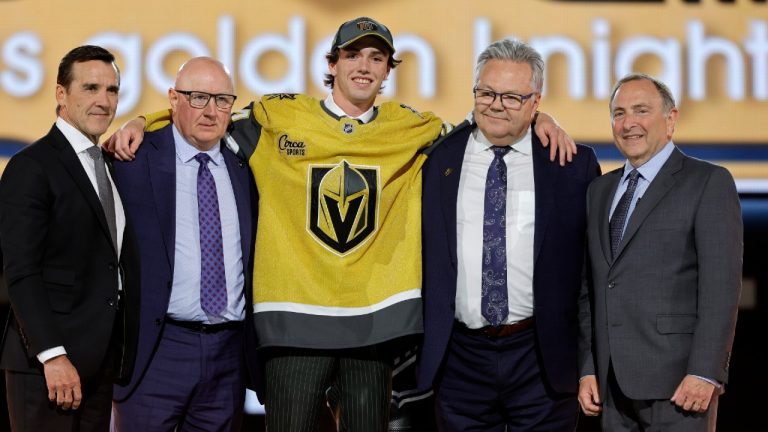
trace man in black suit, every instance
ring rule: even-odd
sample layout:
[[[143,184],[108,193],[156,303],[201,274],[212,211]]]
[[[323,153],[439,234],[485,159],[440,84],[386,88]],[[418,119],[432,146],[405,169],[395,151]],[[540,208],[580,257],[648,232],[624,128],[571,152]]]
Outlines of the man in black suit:
[[[0,240],[4,254],[4,268],[12,310],[0,353],[0,366],[5,370],[11,426],[15,430],[44,431],[105,431],[109,429],[112,383],[129,380],[132,371],[138,325],[138,258],[134,239],[126,222],[120,197],[111,181],[98,141],[114,118],[119,86],[119,73],[112,54],[100,47],[82,46],[68,52],[59,65],[56,93],[58,119],[49,134],[11,158],[0,181]]]

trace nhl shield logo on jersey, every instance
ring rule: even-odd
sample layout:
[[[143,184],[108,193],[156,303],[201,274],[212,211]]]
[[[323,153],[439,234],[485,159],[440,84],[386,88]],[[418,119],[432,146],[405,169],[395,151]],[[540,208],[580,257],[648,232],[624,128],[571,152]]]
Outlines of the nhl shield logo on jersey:
[[[351,252],[364,243],[378,230],[379,193],[379,167],[371,166],[351,165],[345,159],[337,164],[329,165],[310,165],[308,183],[309,194],[307,218],[307,229],[313,238],[326,248],[338,255],[343,256]]]
[[[342,131],[346,134],[352,134],[354,131],[354,125],[351,123],[343,123],[342,127]]]

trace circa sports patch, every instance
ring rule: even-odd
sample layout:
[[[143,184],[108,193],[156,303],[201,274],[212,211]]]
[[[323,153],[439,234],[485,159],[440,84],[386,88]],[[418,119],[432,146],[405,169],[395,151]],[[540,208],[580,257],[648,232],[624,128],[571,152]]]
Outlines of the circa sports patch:
[[[336,164],[318,164],[309,166],[308,181],[308,189],[307,230],[313,238],[327,249],[338,255],[343,256],[351,252],[364,243],[378,230],[379,194],[379,166],[350,165],[345,159]]]

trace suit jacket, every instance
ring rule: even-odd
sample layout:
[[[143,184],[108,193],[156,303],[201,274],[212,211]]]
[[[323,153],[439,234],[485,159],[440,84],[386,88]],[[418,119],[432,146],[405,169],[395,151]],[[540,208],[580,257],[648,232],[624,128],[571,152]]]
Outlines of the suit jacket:
[[[594,181],[588,192],[588,241],[589,277],[587,284],[592,290],[592,318],[586,292],[581,323],[580,366],[582,376],[596,373],[604,396],[610,359],[621,390],[632,399],[669,399],[685,374],[692,374],[726,382],[740,294],[743,238],[739,199],[732,177],[726,169],[686,156],[676,148],[647,189],[631,215],[615,259],[610,256],[609,211],[624,168],[613,171]]]
[[[115,162],[115,180],[121,192],[127,213],[135,223],[138,242],[141,254],[142,275],[141,282],[142,296],[141,307],[142,312],[135,374],[128,386],[115,388],[114,398],[119,401],[129,397],[150,365],[164,328],[164,320],[170,300],[174,269],[176,217],[176,155],[172,124],[155,132],[147,133],[134,162]],[[255,332],[252,320],[252,254],[255,236],[256,218],[256,205],[255,184],[252,179],[248,165],[223,146],[222,152],[232,185],[236,203],[240,228],[245,293],[247,309],[246,318],[244,355],[249,359],[250,386],[254,387],[259,375],[255,359]]]
[[[0,365],[3,369],[42,374],[42,366],[35,356],[46,349],[63,346],[81,378],[94,376],[105,359],[113,332],[113,325],[123,326],[114,333],[124,335],[114,366],[119,381],[124,382],[131,376],[138,328],[139,280],[138,253],[129,220],[126,225],[120,259],[112,243],[103,209],[95,190],[72,147],[55,124],[48,134],[13,157],[6,168],[0,183],[0,239],[4,253],[4,266],[12,307],[0,358]],[[118,285],[119,267],[123,278],[123,313],[118,314]]]
[[[542,355],[545,376],[550,386],[557,392],[574,393],[577,388],[577,303],[583,265],[586,218],[585,197],[588,183],[601,172],[592,148],[580,146],[572,162],[564,167],[549,161],[549,150],[542,147],[538,137],[533,133],[532,152],[535,188],[534,267],[533,281],[534,313],[536,320],[536,341]],[[456,205],[463,160],[468,138],[474,126],[463,123],[433,149],[424,168],[423,206],[424,317],[425,332],[419,370],[419,388],[425,390],[431,387],[442,363],[453,327],[455,306],[457,271]]]

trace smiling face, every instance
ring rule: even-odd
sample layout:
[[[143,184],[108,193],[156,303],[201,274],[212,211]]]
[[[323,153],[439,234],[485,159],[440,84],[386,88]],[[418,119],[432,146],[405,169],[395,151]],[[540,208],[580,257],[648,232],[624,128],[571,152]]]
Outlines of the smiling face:
[[[363,38],[344,48],[339,48],[339,58],[337,62],[329,64],[329,72],[334,78],[332,96],[337,105],[349,115],[354,116],[360,115],[372,107],[384,81],[388,76],[390,69],[388,62],[390,51],[386,44],[378,37],[369,36]]]
[[[181,134],[190,144],[203,151],[209,150],[223,138],[230,121],[231,108],[225,109],[218,108],[213,96],[204,108],[191,107],[189,97],[174,90],[205,92],[211,94],[234,94],[232,80],[220,62],[207,58],[195,58],[184,64],[177,75],[175,89],[169,89],[169,99],[172,110],[172,120]]]
[[[615,143],[621,152],[635,168],[639,167],[649,160],[663,148],[670,140],[673,134],[678,112],[676,108],[672,108],[669,112],[665,112],[661,95],[652,82],[644,79],[625,82],[619,87],[611,104],[612,128]]]
[[[490,105],[475,101],[474,118],[483,135],[494,145],[505,146],[512,144],[518,141],[525,135],[533,120],[540,98],[540,94],[536,94],[525,101],[518,110],[504,108],[498,95]],[[520,95],[526,95],[535,91],[531,86],[532,78],[532,70],[529,64],[505,60],[491,59],[486,62],[479,74],[476,87],[498,93],[514,93]]]
[[[56,99],[60,108],[58,113],[61,118],[81,132],[93,143],[97,144],[99,138],[108,128],[114,117],[118,101],[119,84],[116,70],[113,64],[98,60],[72,63],[72,80],[66,88],[59,83],[56,88]]]

